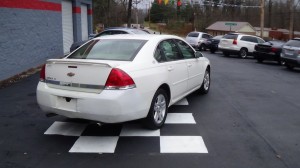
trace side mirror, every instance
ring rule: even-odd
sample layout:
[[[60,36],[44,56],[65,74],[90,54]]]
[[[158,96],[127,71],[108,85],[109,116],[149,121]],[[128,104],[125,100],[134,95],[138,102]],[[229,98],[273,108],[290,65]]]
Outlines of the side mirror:
[[[198,51],[195,52],[195,57],[197,58],[204,57],[202,53]]]

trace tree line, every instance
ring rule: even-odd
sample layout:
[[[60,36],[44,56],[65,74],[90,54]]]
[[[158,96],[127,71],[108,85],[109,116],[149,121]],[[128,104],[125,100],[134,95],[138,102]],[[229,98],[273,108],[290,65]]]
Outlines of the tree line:
[[[175,21],[193,24],[196,29],[200,31],[204,31],[206,27],[217,21],[245,21],[256,27],[260,27],[260,0],[203,0],[202,3],[187,3],[183,0],[181,6],[177,6],[177,3],[159,4],[157,0],[154,0],[151,4],[150,13],[148,9],[149,5],[143,7],[145,8],[137,10],[134,3],[149,2],[149,0],[98,0],[94,0],[93,4],[94,12],[94,24],[101,23],[107,26],[119,26],[128,22],[135,23],[136,19],[135,14],[138,13],[139,23],[143,22],[143,20],[149,21],[149,13],[151,23],[165,23],[167,24]],[[289,29],[291,12],[294,14],[294,24],[293,29],[296,31],[300,31],[300,26],[299,22],[300,14],[300,0],[265,0],[265,27],[272,28],[282,28]],[[129,1],[132,3],[131,14],[131,19],[128,19],[128,11]],[[293,10],[291,10],[288,2],[293,3]]]

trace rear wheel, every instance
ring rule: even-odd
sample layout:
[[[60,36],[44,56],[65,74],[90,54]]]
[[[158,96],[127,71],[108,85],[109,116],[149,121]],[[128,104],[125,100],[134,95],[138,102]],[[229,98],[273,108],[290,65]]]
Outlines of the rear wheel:
[[[155,94],[152,101],[150,109],[144,123],[147,128],[155,130],[156,129],[158,129],[162,127],[166,119],[167,114],[168,110],[168,103],[169,101],[166,91],[162,89],[158,89]]]
[[[285,65],[289,70],[293,70],[294,68],[294,66],[287,63],[285,63]]]
[[[206,69],[204,76],[204,78],[201,86],[199,91],[200,91],[201,94],[207,94],[209,92],[210,86],[210,70],[208,69]]]
[[[214,49],[210,49],[210,51],[212,54],[216,52],[216,50]]]
[[[244,59],[247,58],[248,53],[247,49],[243,48],[241,50],[240,48],[239,55],[240,57]]]

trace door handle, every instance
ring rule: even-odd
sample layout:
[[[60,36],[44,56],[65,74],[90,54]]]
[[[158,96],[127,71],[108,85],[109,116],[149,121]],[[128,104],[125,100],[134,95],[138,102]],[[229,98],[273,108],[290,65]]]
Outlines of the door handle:
[[[170,71],[174,70],[174,69],[171,65],[169,68],[168,66],[168,71]]]
[[[190,67],[193,65],[189,63],[188,62],[187,66]]]

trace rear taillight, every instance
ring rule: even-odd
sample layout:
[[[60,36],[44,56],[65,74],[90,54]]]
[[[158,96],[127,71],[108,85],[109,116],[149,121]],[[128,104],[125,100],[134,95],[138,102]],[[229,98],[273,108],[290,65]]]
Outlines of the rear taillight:
[[[115,90],[124,89],[130,89],[136,87],[134,82],[133,80],[128,74],[121,70],[116,68],[113,68],[110,73],[107,80],[105,85],[105,89]]]
[[[237,40],[235,38],[233,41],[234,46],[235,45],[237,45]]]
[[[271,48],[271,51],[274,52],[274,53],[278,51],[278,49],[276,48]]]
[[[45,81],[45,65],[43,65],[41,70],[40,73],[40,81],[43,82]]]

